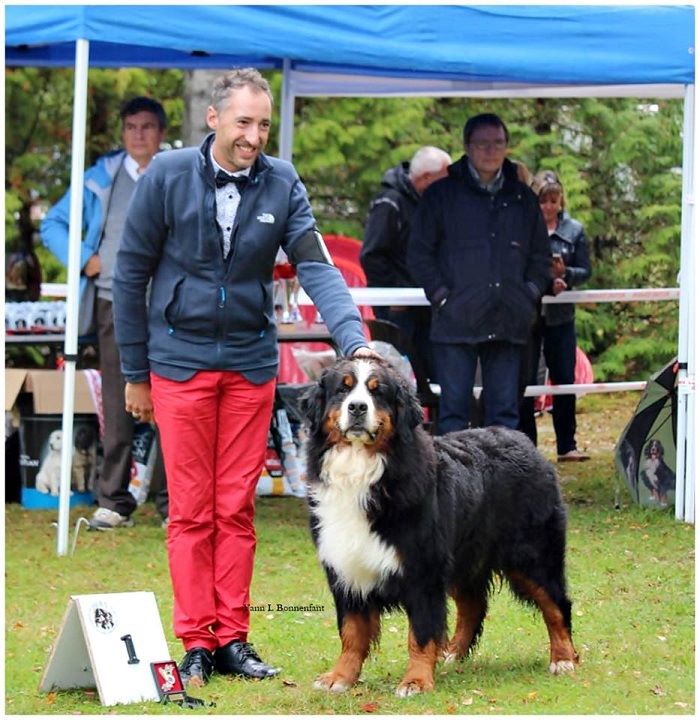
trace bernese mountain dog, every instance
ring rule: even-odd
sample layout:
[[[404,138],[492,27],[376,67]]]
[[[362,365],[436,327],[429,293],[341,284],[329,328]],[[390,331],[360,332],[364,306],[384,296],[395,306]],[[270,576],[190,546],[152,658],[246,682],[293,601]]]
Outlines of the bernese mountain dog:
[[[664,459],[664,448],[662,442],[653,437],[645,446],[644,451],[643,469],[641,475],[644,484],[650,491],[651,499],[659,502],[661,507],[666,507],[668,503],[668,492],[675,489],[675,473],[667,464]]]
[[[550,671],[555,674],[574,670],[578,657],[571,640],[571,602],[567,596],[565,572],[566,513],[553,467],[522,433],[498,427],[461,431],[434,438],[422,428],[422,410],[410,385],[385,361],[372,358],[339,359],[299,401],[308,426],[307,475],[311,533],[335,602],[342,651],[333,668],[316,679],[316,688],[341,692],[356,684],[373,643],[379,642],[381,613],[403,607],[409,620],[408,666],[396,692],[401,698],[432,689],[437,659],[453,662],[467,655],[481,636],[489,595],[497,579],[506,580],[516,597],[540,609],[550,638]],[[447,639],[447,595],[456,602],[456,625],[451,639]]]

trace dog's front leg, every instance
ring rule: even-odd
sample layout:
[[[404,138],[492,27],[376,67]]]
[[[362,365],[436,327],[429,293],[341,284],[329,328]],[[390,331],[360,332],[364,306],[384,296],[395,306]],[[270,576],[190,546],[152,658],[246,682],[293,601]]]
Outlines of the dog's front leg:
[[[400,697],[408,697],[412,695],[432,690],[434,686],[434,672],[437,660],[439,647],[435,640],[429,640],[422,648],[417,642],[412,625],[409,629],[408,642],[409,661],[407,669],[401,682],[397,688],[396,693]]]
[[[355,613],[348,613],[343,618],[340,633],[342,650],[341,654],[332,670],[318,677],[314,684],[314,688],[338,692],[343,692],[355,684],[359,678],[363,663],[369,653],[372,643],[377,640],[380,630],[380,620],[379,611],[371,610],[367,614]]]

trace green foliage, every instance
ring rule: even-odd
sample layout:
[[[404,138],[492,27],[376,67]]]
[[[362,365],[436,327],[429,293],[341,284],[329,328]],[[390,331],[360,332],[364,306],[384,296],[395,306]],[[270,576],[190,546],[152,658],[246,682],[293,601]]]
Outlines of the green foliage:
[[[462,128],[468,116],[485,111],[498,113],[510,128],[510,156],[522,162],[533,172],[548,168],[558,172],[566,191],[567,210],[586,227],[594,273],[587,288],[675,287],[680,259],[681,143],[682,103],[676,100],[640,101],[636,99],[542,99],[492,100],[461,98],[423,99],[309,98],[298,100],[295,134],[295,162],[307,184],[322,229],[326,232],[344,232],[360,236],[368,202],[377,191],[384,170],[408,158],[425,143],[444,148],[456,161],[462,154]],[[598,380],[643,379],[677,352],[677,303],[615,305],[603,303],[576,311],[581,347],[592,356]]]
[[[33,248],[40,256],[44,281],[63,279],[64,271],[51,255],[43,251],[36,233],[39,219],[46,208],[58,200],[66,190],[70,179],[74,72],[69,69],[31,68],[13,68],[5,70],[6,132],[5,154],[6,174],[5,251],[17,248]],[[149,95],[162,101],[170,121],[167,137],[171,142],[180,137],[183,113],[183,73],[175,70],[157,71],[138,69],[105,70],[93,69],[89,71],[87,116],[89,124],[86,140],[86,167],[92,164],[99,155],[120,145],[121,125],[119,109],[124,99],[138,95]]]
[[[417,148],[428,143],[445,149],[456,161],[462,154],[462,128],[468,116],[487,111],[499,113],[510,129],[510,156],[524,163],[532,172],[549,167],[558,172],[565,188],[568,211],[586,227],[594,271],[587,288],[675,287],[680,259],[681,156],[682,102],[677,100],[598,99],[332,98],[297,98],[293,157],[310,195],[322,231],[362,237],[366,211],[386,169],[410,158]],[[29,214],[33,204],[50,205],[65,191],[69,178],[73,72],[67,69],[6,69],[6,247],[24,246],[36,231],[36,219]],[[677,303],[619,305],[603,303],[577,310],[580,343],[593,359],[598,379],[642,379],[676,353]],[[169,143],[179,138],[183,114],[183,72],[134,69],[89,71],[87,163],[120,143],[119,102],[125,97],[143,93],[161,99],[170,117]],[[275,96],[274,123],[279,123],[280,73],[268,72]],[[277,136],[273,131],[268,151],[277,152]],[[47,267],[44,276],[54,276],[55,268]]]

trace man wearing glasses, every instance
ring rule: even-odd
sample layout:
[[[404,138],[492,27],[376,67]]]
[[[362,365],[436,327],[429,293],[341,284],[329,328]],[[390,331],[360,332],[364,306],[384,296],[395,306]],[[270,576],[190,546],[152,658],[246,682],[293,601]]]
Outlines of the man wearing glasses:
[[[432,305],[432,330],[437,379],[441,388],[438,434],[468,428],[477,362],[481,364],[485,424],[518,428],[520,354],[528,339],[540,299],[550,283],[549,269],[551,262],[547,231],[535,194],[518,179],[517,165],[506,158],[509,137],[505,123],[495,114],[485,113],[469,118],[463,131],[465,155],[448,168],[448,176],[430,186],[423,194],[413,222],[408,252],[408,266]]]
[[[113,304],[113,281],[116,258],[126,217],[127,207],[138,181],[165,139],[167,122],[165,111],[160,102],[142,95],[124,102],[120,110],[122,148],[101,156],[84,175],[81,257],[79,336],[97,332],[100,358],[101,388],[104,422],[104,460],[95,491],[98,506],[89,524],[91,529],[105,531],[133,526],[131,516],[138,504],[129,490],[132,465],[132,446],[134,435],[134,418],[124,410],[124,382],[121,371],[119,353],[114,333]],[[70,189],[47,214],[41,226],[42,241],[63,264],[67,266],[70,205]],[[167,492],[161,492],[156,501],[159,511],[166,517]],[[159,450],[155,473],[162,476],[162,461]]]

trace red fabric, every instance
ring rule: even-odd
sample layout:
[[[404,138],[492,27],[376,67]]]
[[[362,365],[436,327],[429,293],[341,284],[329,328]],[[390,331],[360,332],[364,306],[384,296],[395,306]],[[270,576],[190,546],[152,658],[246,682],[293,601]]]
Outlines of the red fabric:
[[[264,461],[274,396],[275,380],[256,386],[236,372],[202,371],[186,382],[175,382],[151,373],[151,382],[155,419],[159,427],[169,492],[168,558],[174,595],[174,630],[186,649],[202,647],[212,650],[233,640],[246,641],[249,627],[249,592],[255,554],[254,504],[256,487]]]
[[[366,278],[359,259],[361,246],[361,241],[346,235],[324,235],[324,241],[335,265],[340,271],[348,287],[367,287]],[[280,343],[280,363],[277,381],[285,383],[306,383],[309,379],[299,366],[294,357],[289,343]],[[300,306],[300,312],[304,321],[309,325],[315,321],[317,313],[316,307],[312,305]],[[315,342],[316,343],[299,343],[298,345],[312,351],[329,349],[327,344]],[[371,319],[375,317],[371,306],[362,305],[358,306],[362,319]],[[366,330],[365,334],[369,342],[369,335]]]
[[[588,384],[593,383],[594,378],[592,364],[584,352],[577,345],[576,352],[576,359],[574,384]],[[550,409],[553,404],[553,395],[544,394],[535,398],[534,405],[535,412],[544,412]],[[552,385],[551,381],[548,379],[546,385]]]

